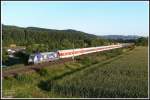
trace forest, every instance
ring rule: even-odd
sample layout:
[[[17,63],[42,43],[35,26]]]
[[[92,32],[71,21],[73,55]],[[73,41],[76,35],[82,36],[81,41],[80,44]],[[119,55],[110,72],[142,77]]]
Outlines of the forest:
[[[59,49],[69,49],[74,47],[75,48],[89,47],[96,46],[107,45],[112,43],[121,42],[133,42],[137,45],[144,45],[144,46],[148,45],[148,37],[139,37],[138,39],[126,40],[120,39],[116,40],[110,39],[104,39],[103,37],[75,30],[70,29],[64,30],[47,29],[43,28],[31,27],[26,27],[28,28],[14,26],[6,25],[2,25],[2,35],[3,47],[7,47],[11,44],[15,44],[19,46],[25,46],[28,50],[28,51],[32,52],[37,49],[39,49],[39,51],[47,51]]]
[[[103,39],[94,35],[83,32],[70,29],[66,30],[62,30],[46,29],[42,28],[30,27],[25,28],[14,26],[3,25],[2,28],[3,28],[2,33],[3,47],[6,47],[10,45],[11,44],[15,44],[21,46],[26,46],[27,49],[30,53],[38,49],[38,50],[42,52],[47,51],[55,50],[60,49],[69,49],[75,47],[73,48],[89,47],[94,46],[107,45],[112,42],[111,40]]]

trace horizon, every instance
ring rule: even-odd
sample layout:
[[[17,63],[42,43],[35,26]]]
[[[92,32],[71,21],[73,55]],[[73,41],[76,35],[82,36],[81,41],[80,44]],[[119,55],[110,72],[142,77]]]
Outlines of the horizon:
[[[94,1],[88,2],[51,2],[52,1],[46,2],[47,1],[41,2],[34,2],[36,1],[30,2],[26,1],[22,2],[16,1],[10,2],[12,1],[2,1],[1,5],[2,9],[1,21],[4,25],[8,25],[22,27],[33,27],[50,29],[63,30],[71,29],[99,36],[104,35],[122,35],[126,36],[131,35],[144,36],[149,37],[149,14],[148,9],[149,7],[147,2],[146,1],[142,2],[92,2]]]
[[[47,28],[39,27],[29,26],[25,27],[13,25],[9,25],[3,24],[1,25],[8,26],[12,26],[22,28],[28,28],[32,27],[35,28],[39,28],[51,30],[61,30],[59,31],[63,30],[61,31],[66,30],[70,30],[79,31],[81,30],[73,29],[55,29]],[[110,36],[108,35],[112,36],[110,35],[114,36],[112,35],[116,36],[114,35],[119,36],[132,36],[145,37],[149,37],[149,34],[148,36],[136,35],[128,35],[116,34],[112,34],[102,35],[98,35],[89,33],[82,31],[80,32],[82,32],[93,35],[100,36]]]

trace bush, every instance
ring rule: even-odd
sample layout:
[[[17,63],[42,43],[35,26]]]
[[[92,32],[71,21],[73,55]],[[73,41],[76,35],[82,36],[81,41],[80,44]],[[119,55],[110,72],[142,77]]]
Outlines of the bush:
[[[19,51],[20,52],[16,52],[15,55],[17,58],[18,56],[22,63],[24,63],[26,66],[28,64],[29,54],[27,54],[23,52]]]
[[[13,76],[6,76],[5,79],[8,80],[12,81],[13,80]]]
[[[38,71],[38,72],[40,75],[41,76],[48,76],[49,74],[47,69],[45,68],[43,68]]]
[[[139,38],[135,41],[135,45],[140,46],[148,46],[148,37],[142,37],[140,38]]]
[[[88,57],[83,57],[85,58],[81,59],[80,63],[86,66],[87,65],[91,65],[92,64],[90,58]]]

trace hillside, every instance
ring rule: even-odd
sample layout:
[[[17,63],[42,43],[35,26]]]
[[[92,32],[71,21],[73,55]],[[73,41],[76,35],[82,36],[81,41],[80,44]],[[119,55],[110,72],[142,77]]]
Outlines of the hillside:
[[[70,29],[64,30],[47,29],[43,28],[31,27],[26,27],[28,28],[13,26],[7,25],[3,25],[2,28],[2,34],[3,46],[9,46],[10,44],[14,44],[26,46],[30,49],[32,49],[29,51],[33,51],[35,49],[33,48],[38,49],[40,48],[41,51],[44,51],[49,50],[47,51],[54,49],[65,49],[72,48],[74,44],[75,48],[84,47],[97,46],[101,45],[105,45],[111,42],[106,39],[99,38],[98,36],[94,35],[79,31]],[[38,48],[37,46],[38,44]]]
[[[100,36],[106,39],[119,40],[135,40],[139,38],[140,38],[140,36],[134,35],[102,35],[104,36]]]
[[[144,36],[130,35],[104,35],[100,36],[101,38],[110,40],[121,43],[126,43],[124,42],[129,43],[127,42],[136,43],[134,44],[139,46],[139,45],[143,46],[147,46],[148,44],[148,39],[149,37],[148,36]]]

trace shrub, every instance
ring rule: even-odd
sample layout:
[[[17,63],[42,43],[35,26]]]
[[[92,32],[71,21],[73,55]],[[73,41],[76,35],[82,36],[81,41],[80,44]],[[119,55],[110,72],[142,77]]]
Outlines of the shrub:
[[[38,71],[38,72],[41,76],[45,76],[49,75],[48,70],[49,69],[43,68]]]
[[[85,58],[81,59],[80,63],[86,66],[87,65],[91,65],[92,64],[90,58],[88,57],[83,57]]]

